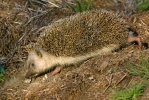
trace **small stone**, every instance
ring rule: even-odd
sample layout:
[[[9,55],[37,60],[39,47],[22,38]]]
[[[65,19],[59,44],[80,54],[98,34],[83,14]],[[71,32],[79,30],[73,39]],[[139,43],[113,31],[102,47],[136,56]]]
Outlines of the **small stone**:
[[[32,79],[27,79],[23,82],[27,83],[31,83]]]

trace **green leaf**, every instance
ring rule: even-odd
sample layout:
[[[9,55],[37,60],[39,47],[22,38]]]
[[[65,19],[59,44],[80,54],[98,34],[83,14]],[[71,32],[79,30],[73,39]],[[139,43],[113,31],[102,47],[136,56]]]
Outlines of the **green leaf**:
[[[86,10],[90,10],[91,8],[91,0],[88,0],[88,4],[87,5]]]
[[[146,81],[142,82],[141,82],[137,84],[133,82],[132,82],[130,86],[125,88],[126,89],[121,90],[116,92],[117,91],[112,90],[113,95],[111,99],[109,100],[130,100],[135,99],[139,96],[143,95],[143,93],[145,86],[149,83]]]
[[[141,54],[140,55],[140,64],[138,65],[131,62],[124,63],[123,65],[128,69],[125,70],[131,74],[143,77],[144,78],[149,78],[149,62],[146,57]]]
[[[0,82],[4,80],[2,79],[5,73],[4,66],[3,64],[0,64]]]
[[[69,4],[66,4],[67,7],[71,9],[75,12],[76,12],[75,7]]]
[[[66,4],[66,6],[76,12],[80,12],[87,11],[91,9],[91,0],[88,0],[88,2],[84,0],[76,0],[76,5],[74,5]]]
[[[5,74],[4,67],[4,65],[2,64],[0,64],[0,73]]]
[[[139,4],[136,8],[137,10],[141,12],[147,9],[148,7],[149,9],[149,0],[143,0],[143,3],[142,1],[142,0],[136,0],[136,3],[140,3],[142,4]],[[141,2],[142,2],[142,3],[141,3]]]
[[[3,78],[3,74],[0,74],[0,82],[4,80],[1,78]]]
[[[84,5],[80,3],[82,2],[80,2],[77,0],[76,0],[77,6],[77,8],[78,12],[82,12],[83,11],[83,7],[82,6]]]

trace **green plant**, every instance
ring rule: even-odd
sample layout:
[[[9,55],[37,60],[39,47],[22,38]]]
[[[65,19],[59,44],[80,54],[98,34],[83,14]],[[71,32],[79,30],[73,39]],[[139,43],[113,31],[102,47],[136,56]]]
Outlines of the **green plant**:
[[[76,0],[76,4],[75,5],[69,4],[67,2],[66,6],[71,9],[75,12],[82,12],[87,11],[91,9],[92,9],[92,7],[91,0],[88,0],[88,2],[85,0],[79,0],[81,1],[77,0]]]
[[[132,82],[130,86],[125,88],[125,89],[119,91],[115,91],[113,89],[112,91],[114,94],[110,100],[133,100],[137,98],[139,96],[143,95],[143,93],[145,86],[149,83],[146,81],[142,82],[141,82],[137,84],[133,82]]]
[[[111,74],[114,70],[115,69],[111,68],[107,71],[106,75]]]
[[[135,0],[136,2],[136,8],[137,10],[142,12],[143,11],[147,9],[148,7],[149,9],[149,0]]]
[[[3,81],[3,74],[0,74],[0,82]]]
[[[126,71],[127,71],[131,74],[143,77],[144,78],[149,78],[149,62],[146,57],[141,54],[140,57],[140,64],[138,65],[131,62],[129,62],[122,64],[126,67]]]
[[[0,82],[3,81],[3,77],[5,73],[4,69],[4,65],[0,64]]]

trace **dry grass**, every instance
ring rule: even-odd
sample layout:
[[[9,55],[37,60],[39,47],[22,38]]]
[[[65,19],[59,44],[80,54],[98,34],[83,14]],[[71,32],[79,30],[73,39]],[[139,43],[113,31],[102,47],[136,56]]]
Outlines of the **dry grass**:
[[[36,42],[37,36],[38,38],[40,28],[47,25],[56,20],[70,15],[73,14],[70,10],[62,8],[48,8],[50,7],[45,5],[47,4],[34,2],[32,0],[28,0],[23,2],[17,3],[15,1],[14,5],[10,5],[11,3],[9,0],[7,6],[5,1],[0,5],[3,5],[5,9],[6,5],[7,7],[7,12],[1,16],[0,17],[0,57],[0,62],[3,63],[8,63],[22,61],[26,56],[26,51],[24,47],[31,42]],[[12,10],[13,8],[13,12]]]
[[[4,100],[8,99],[15,100],[28,100],[45,99],[52,100],[50,99],[71,100],[108,100],[112,93],[110,89],[118,90],[123,89],[133,81],[137,82],[143,79],[133,76],[124,71],[122,64],[128,59],[134,62],[134,63],[138,63],[139,57],[140,52],[136,49],[130,47],[123,50],[118,53],[115,53],[94,58],[86,62],[79,67],[75,67],[67,68],[54,77],[49,77],[45,82],[41,79],[45,76],[41,76],[36,79],[30,84],[24,83],[24,71],[26,70],[22,69],[24,64],[17,62],[22,62],[26,59],[27,53],[24,47],[31,42],[35,42],[38,37],[40,33],[40,29],[44,26],[48,25],[53,22],[61,18],[64,18],[73,14],[75,14],[70,10],[63,7],[59,8],[53,5],[51,5],[55,7],[49,7],[49,3],[47,7],[44,2],[40,3],[32,2],[36,0],[4,0],[0,4],[0,63],[6,63],[8,68],[7,67],[6,74],[4,80],[4,84],[0,85],[0,99]],[[149,43],[148,34],[148,21],[149,12],[134,16],[133,21],[141,35],[145,37],[143,41],[147,40]],[[107,2],[102,0],[95,4],[105,5],[101,2]],[[149,51],[147,50],[142,52],[146,55],[149,55]],[[148,99],[148,90],[143,98]],[[60,6],[64,6],[62,1],[62,5],[58,3],[53,3]],[[147,33],[144,35],[144,31]],[[145,24],[147,26],[144,28]],[[50,0],[53,4],[52,0]],[[42,1],[38,0],[36,1]],[[92,0],[97,1],[98,0]],[[112,1],[108,0],[106,1]]]

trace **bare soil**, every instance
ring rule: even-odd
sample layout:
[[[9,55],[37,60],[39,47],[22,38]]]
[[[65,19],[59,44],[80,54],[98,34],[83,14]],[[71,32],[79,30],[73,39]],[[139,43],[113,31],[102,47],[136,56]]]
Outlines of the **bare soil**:
[[[0,54],[1,58],[6,58],[7,64],[6,62],[4,81],[0,83],[0,100],[109,100],[112,95],[112,90],[119,90],[123,89],[128,86],[132,82],[140,82],[149,79],[144,79],[138,76],[131,75],[125,71],[125,67],[123,64],[130,61],[136,64],[140,64],[140,52],[149,60],[149,52],[148,48],[149,38],[149,11],[147,10],[143,12],[133,12],[133,14],[124,16],[132,28],[138,32],[146,48],[139,50],[137,45],[132,45],[117,52],[105,54],[91,59],[85,62],[79,66],[72,66],[65,68],[58,74],[54,76],[46,77],[46,75],[42,75],[36,78],[32,79],[31,83],[25,83],[25,76],[26,68],[24,64],[27,57],[27,53],[23,47],[31,42],[35,42],[39,34],[35,34],[42,30],[43,27],[50,24],[59,19],[75,14],[75,13],[65,7],[66,2],[58,0],[52,2],[63,8],[57,8],[52,5],[44,6],[35,2],[30,2],[33,0],[26,0],[28,1],[20,0],[2,0],[0,3],[0,36],[2,41],[0,41],[1,49]],[[93,0],[94,5],[95,9],[104,8],[108,10],[112,9],[116,14],[120,6],[114,6],[116,4],[110,0],[105,0],[103,3],[103,0]],[[144,95],[137,98],[137,100],[149,100],[149,84],[144,91]],[[5,36],[8,38],[4,38],[3,34],[7,34],[10,33],[10,35]],[[2,45],[4,42],[9,44]],[[73,0],[66,0],[71,1]],[[123,7],[120,8],[123,9]]]

